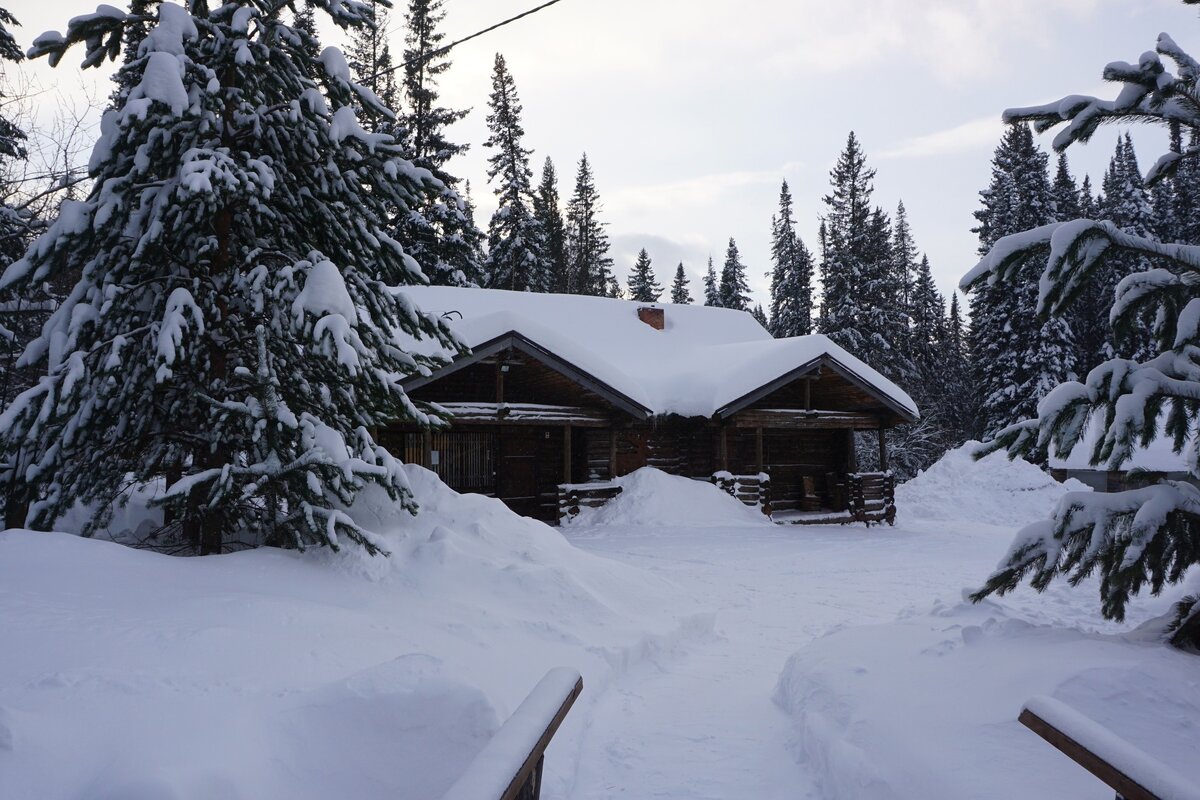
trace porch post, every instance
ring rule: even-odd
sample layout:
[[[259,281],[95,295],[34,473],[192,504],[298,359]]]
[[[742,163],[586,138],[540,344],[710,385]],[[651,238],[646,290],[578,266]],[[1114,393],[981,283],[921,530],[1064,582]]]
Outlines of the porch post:
[[[723,471],[729,471],[728,447],[727,434],[727,429],[726,424],[722,422],[720,430],[719,448],[720,468]]]
[[[567,425],[563,427],[563,435],[564,439],[563,448],[563,482],[568,484],[572,482],[572,473],[571,469],[572,463],[572,425]]]
[[[888,459],[888,454],[886,436],[886,431],[882,423],[878,429],[879,456],[880,472],[887,472],[889,468]]]
[[[433,434],[431,429],[425,427],[423,441],[422,466],[433,470],[432,455],[432,442]]]
[[[615,480],[617,476],[617,432],[615,427],[609,427],[609,458],[610,480]]]
[[[757,468],[760,473],[765,472],[764,455],[764,451],[763,428],[760,426],[755,428],[755,436],[756,458]]]

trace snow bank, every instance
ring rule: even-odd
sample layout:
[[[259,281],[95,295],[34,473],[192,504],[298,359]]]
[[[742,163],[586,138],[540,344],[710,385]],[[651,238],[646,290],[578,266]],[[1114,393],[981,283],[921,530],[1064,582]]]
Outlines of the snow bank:
[[[405,468],[424,512],[417,518],[396,510],[382,493],[364,495],[351,514],[380,531],[394,557],[373,559],[358,552],[257,550],[210,558],[176,558],[73,535],[10,531],[0,533],[0,797],[161,799],[290,797],[296,799],[339,797],[433,800],[441,796],[549,668],[566,663],[578,669],[594,693],[614,678],[624,652],[632,663],[649,640],[673,641],[695,624],[663,612],[675,590],[653,574],[575,549],[554,529],[511,513],[500,501],[454,493],[426,469]],[[557,754],[547,761],[547,787],[568,785],[585,710],[577,710],[561,731]]]
[[[822,796],[877,800],[966,797],[982,800],[1019,797],[1094,798],[1106,791],[1096,779],[1016,721],[1024,703],[1035,695],[1051,695],[1142,749],[1200,786],[1200,764],[1194,754],[1195,731],[1200,722],[1200,687],[1195,680],[1196,657],[1129,635],[1102,635],[1069,628],[1034,625],[1011,616],[998,604],[937,606],[931,614],[888,624],[845,629],[813,642],[789,659],[776,687],[775,701],[795,721],[794,755],[816,775]]]
[[[895,489],[898,510],[907,517],[928,520],[958,520],[1004,526],[1020,526],[1048,518],[1060,498],[1069,491],[1089,491],[1088,487],[1073,479],[1061,484],[1036,466],[1021,459],[1010,461],[1004,452],[995,452],[977,461],[971,456],[981,445],[977,442],[969,442],[945,454],[938,462]]]
[[[601,526],[643,527],[660,526],[683,528],[708,527],[736,527],[770,525],[769,519],[755,508],[745,505],[711,483],[673,475],[646,466],[614,481],[623,488],[621,494],[599,508],[582,510],[568,525],[574,527]]]

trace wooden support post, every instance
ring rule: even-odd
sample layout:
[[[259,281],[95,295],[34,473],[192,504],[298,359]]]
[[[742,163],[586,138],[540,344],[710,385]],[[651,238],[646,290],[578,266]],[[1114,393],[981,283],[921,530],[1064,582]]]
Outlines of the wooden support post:
[[[563,427],[563,435],[564,439],[563,446],[563,482],[567,484],[572,483],[572,426],[568,425]]]
[[[615,427],[610,427],[609,432],[609,471],[610,469],[609,479],[612,480],[618,477],[617,472],[617,432]]]
[[[729,471],[728,445],[727,428],[723,422],[720,431],[719,447],[720,469],[723,471]]]
[[[855,435],[853,430],[844,430],[846,445],[846,458],[847,472],[854,473],[858,471]]]
[[[504,393],[505,367],[502,363],[503,358],[496,362],[496,401],[499,405],[504,403]]]
[[[879,445],[879,468],[881,472],[887,472],[889,468],[888,461],[888,455],[886,435],[886,430],[881,424],[878,429]]]
[[[804,380],[804,395],[805,411],[812,411],[811,389],[812,385],[812,378],[807,376]]]
[[[422,466],[432,470],[434,467],[432,459],[432,444],[433,434],[431,430],[427,428],[424,430]]]
[[[763,428],[758,426],[755,430],[756,462],[758,471],[762,473],[766,472],[766,467],[764,463],[764,447]]]

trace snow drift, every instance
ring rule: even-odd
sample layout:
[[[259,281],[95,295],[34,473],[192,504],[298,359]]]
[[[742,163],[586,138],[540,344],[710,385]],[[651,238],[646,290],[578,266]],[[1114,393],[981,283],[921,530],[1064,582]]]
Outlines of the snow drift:
[[[581,510],[580,514],[568,523],[571,527],[608,526],[642,527],[655,526],[682,527],[736,527],[771,524],[769,519],[758,510],[744,504],[710,483],[670,474],[654,468],[644,467],[613,481],[623,489],[618,496],[599,508]]]
[[[815,641],[790,657],[776,686],[775,701],[795,722],[794,754],[814,775],[823,796],[876,800],[907,798],[977,798],[1050,797],[1081,800],[1104,795],[1104,788],[1095,778],[1015,721],[1024,702],[1035,695],[1049,695],[1079,711],[1200,785],[1200,765],[1194,754],[1195,720],[1200,718],[1200,690],[1195,681],[1196,657],[1139,638],[1136,633],[1113,635],[1024,621],[995,602],[978,605],[937,605],[931,613],[888,624],[847,628]]]
[[[1023,526],[1049,517],[1059,499],[1069,491],[1089,491],[1088,487],[1073,479],[1061,484],[1038,467],[1022,459],[1010,460],[1004,452],[996,452],[976,461],[971,455],[983,445],[977,442],[967,442],[959,448],[949,451],[938,462],[895,489],[898,511],[906,517],[928,520],[962,520],[1000,526]]]
[[[351,512],[380,532],[394,556],[374,559],[350,547],[343,553],[263,549],[204,559],[177,558],[66,534],[8,531],[0,534],[0,797],[188,800],[192,798],[341,797],[432,800],[442,793],[548,669],[565,664],[580,668],[593,694],[654,641],[696,635],[695,621],[668,616],[667,583],[639,569],[577,550],[552,528],[515,515],[499,501],[454,493],[426,469],[405,467],[423,511],[417,518],[395,510],[383,493],[365,495]],[[566,755],[547,760],[547,787],[563,786],[574,772],[569,754],[587,711],[577,711],[559,734]]]

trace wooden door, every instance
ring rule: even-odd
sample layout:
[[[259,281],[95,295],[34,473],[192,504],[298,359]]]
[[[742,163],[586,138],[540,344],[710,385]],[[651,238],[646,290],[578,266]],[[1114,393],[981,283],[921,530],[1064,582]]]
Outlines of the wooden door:
[[[534,431],[507,429],[499,436],[499,454],[497,476],[497,496],[518,513],[536,517],[539,503],[537,473],[537,440]]]
[[[626,475],[642,467],[646,466],[648,453],[647,438],[643,431],[620,431],[617,435],[617,447],[616,470],[617,477]]]

